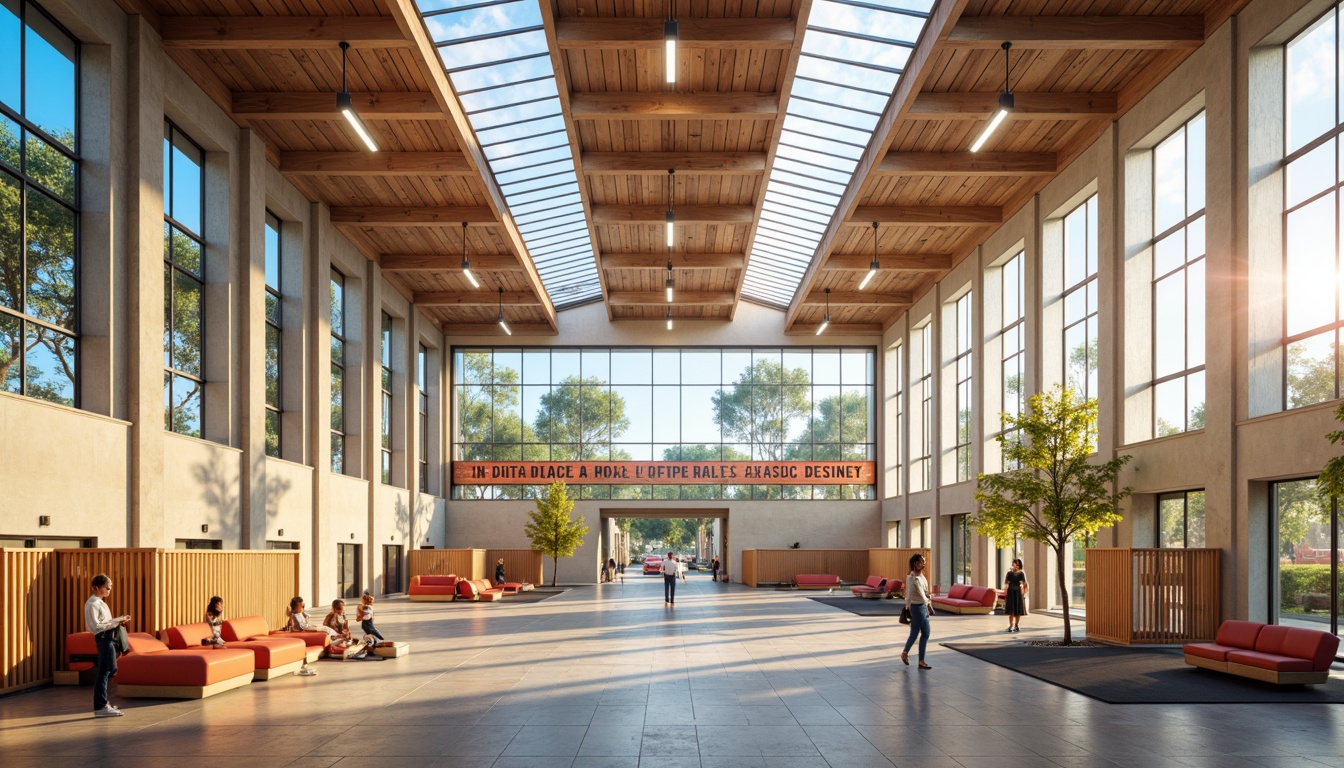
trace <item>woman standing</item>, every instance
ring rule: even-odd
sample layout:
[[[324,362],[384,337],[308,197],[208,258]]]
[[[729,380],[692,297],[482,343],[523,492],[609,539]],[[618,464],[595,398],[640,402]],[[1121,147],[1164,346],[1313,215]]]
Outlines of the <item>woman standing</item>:
[[[1027,611],[1025,598],[1028,589],[1028,585],[1021,559],[1013,559],[1010,570],[1006,575],[1004,588],[1005,592],[1005,611],[1009,618],[1008,632],[1020,632],[1019,624],[1021,616],[1026,615]]]
[[[918,656],[918,667],[922,670],[932,669],[925,661],[927,643],[931,632],[930,617],[934,612],[930,600],[929,585],[924,573],[927,564],[923,555],[917,554],[910,558],[910,571],[906,581],[906,602],[911,614],[910,633],[900,657],[905,665],[909,664],[908,654],[917,637],[919,641]]]
[[[97,653],[93,691],[94,717],[118,717],[123,715],[122,711],[111,704],[108,698],[108,680],[117,673],[117,651],[114,646],[117,629],[130,621],[130,615],[113,617],[105,601],[112,593],[113,581],[105,574],[99,573],[91,581],[92,593],[84,605],[85,626],[94,636]]]

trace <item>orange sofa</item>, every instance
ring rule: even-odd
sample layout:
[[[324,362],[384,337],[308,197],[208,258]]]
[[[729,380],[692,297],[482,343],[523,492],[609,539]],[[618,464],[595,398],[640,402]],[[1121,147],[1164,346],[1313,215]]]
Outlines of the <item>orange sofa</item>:
[[[951,586],[947,594],[930,598],[935,610],[959,614],[989,614],[993,612],[997,597],[997,592],[994,588],[959,584]]]
[[[225,648],[238,648],[250,650],[254,653],[255,661],[254,680],[266,680],[296,672],[301,668],[306,656],[306,645],[302,639],[276,636],[246,640],[226,641]],[[163,632],[163,637],[170,649],[202,649],[202,642],[212,637],[212,631],[208,624],[202,622],[171,627]]]
[[[255,670],[254,651],[241,648],[198,648],[173,650],[148,633],[129,633],[131,651],[118,657],[117,691],[121,696],[132,697],[200,699],[246,685],[252,681]],[[96,656],[96,647],[92,633],[82,632],[66,636],[67,655],[84,656],[90,653]]]
[[[795,584],[798,589],[829,589],[841,586],[841,581],[839,576],[830,574],[799,574],[795,576]]]
[[[457,575],[449,575],[420,575],[412,576],[407,595],[410,601],[453,601],[457,595],[457,585],[459,581]]]
[[[1317,630],[1237,620],[1226,620],[1220,625],[1214,643],[1192,643],[1183,645],[1184,661],[1190,665],[1277,684],[1295,684],[1312,685],[1326,683],[1329,678],[1330,668],[1340,643],[1338,636]]]
[[[875,575],[870,575],[864,584],[852,586],[851,591],[855,596],[872,599],[882,599],[894,596],[898,594],[903,594],[904,584],[902,580],[893,578],[885,578]]]
[[[304,641],[306,648],[306,660],[310,662],[318,660],[330,643],[330,636],[324,631],[292,632],[270,631],[263,617],[257,616],[249,616],[230,619],[225,621],[221,629],[221,637],[227,642],[258,639],[267,639],[278,635],[283,638],[299,639]]]
[[[467,580],[458,579],[457,584],[457,593],[458,599],[480,602],[492,602],[502,600],[505,594],[502,588],[492,586],[487,579]]]

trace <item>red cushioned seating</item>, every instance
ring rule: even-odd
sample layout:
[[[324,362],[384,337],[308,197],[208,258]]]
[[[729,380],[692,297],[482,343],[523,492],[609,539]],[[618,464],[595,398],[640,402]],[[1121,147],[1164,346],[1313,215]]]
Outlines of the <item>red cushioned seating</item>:
[[[265,639],[278,635],[286,638],[303,640],[306,646],[306,656],[308,661],[314,661],[321,657],[323,651],[330,643],[330,636],[324,631],[291,632],[270,631],[263,617],[256,616],[230,618],[222,624],[221,637],[228,642],[243,640]]]
[[[1233,620],[1227,620],[1220,625],[1214,643],[1194,643],[1184,645],[1184,651],[1188,663],[1219,671],[1226,671],[1227,656],[1230,651],[1252,649],[1260,632],[1266,625],[1256,622]],[[1205,660],[1210,663],[1196,663],[1189,660],[1191,656]]]
[[[475,580],[458,580],[457,585],[458,592],[457,597],[460,599],[477,602],[493,602],[502,600],[505,594],[504,589],[497,587],[492,587],[489,581],[485,579],[477,579]]]
[[[450,601],[454,599],[457,593],[457,585],[460,580],[456,575],[421,575],[413,576],[408,591],[408,598],[412,601]]]
[[[118,658],[117,693],[126,697],[178,698],[203,698],[251,683],[254,672],[254,652],[246,649],[219,649],[203,648],[172,650],[149,634],[131,633],[129,637],[131,651]]]
[[[1220,626],[1215,643],[1185,644],[1184,651],[1186,664],[1279,684],[1318,684],[1328,681],[1330,665],[1339,646],[1339,638],[1329,633],[1308,629],[1227,619]]]
[[[892,578],[885,578],[875,575],[870,575],[864,584],[851,586],[851,591],[855,596],[870,598],[883,598],[903,592],[904,584],[901,580]]]
[[[527,582],[506,582],[496,587],[501,590],[504,595],[509,595],[516,594],[522,591],[529,591],[534,589],[534,585]]]
[[[267,636],[244,640],[226,641],[225,648],[237,648],[251,650],[254,654],[255,665],[254,679],[263,680],[295,672],[301,667],[306,655],[306,644],[298,637]],[[201,622],[167,628],[164,633],[168,646],[172,649],[202,648],[202,641],[211,639],[212,631],[208,624]]]
[[[841,586],[840,577],[830,574],[799,574],[795,576],[794,582],[798,589],[829,589]]]
[[[963,614],[987,614],[992,613],[997,597],[997,592],[994,588],[988,587],[957,584],[951,587],[947,595],[943,596],[936,596],[931,599],[935,609],[950,613]]]
[[[97,649],[93,634],[88,632],[81,632],[67,635],[65,643],[65,651],[67,662],[66,669],[73,671],[83,671],[93,669],[96,665]]]

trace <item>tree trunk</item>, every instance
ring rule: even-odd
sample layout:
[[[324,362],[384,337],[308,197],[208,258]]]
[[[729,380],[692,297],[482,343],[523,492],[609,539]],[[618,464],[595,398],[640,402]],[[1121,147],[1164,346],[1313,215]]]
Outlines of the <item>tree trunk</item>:
[[[1065,645],[1072,645],[1071,629],[1070,602],[1070,595],[1069,586],[1066,582],[1065,555],[1065,547],[1061,545],[1055,549],[1057,564],[1057,584],[1060,591],[1064,625],[1064,636],[1063,641]]]
[[[552,587],[556,586],[558,575],[558,556],[553,556],[553,574],[552,581],[550,586]]]

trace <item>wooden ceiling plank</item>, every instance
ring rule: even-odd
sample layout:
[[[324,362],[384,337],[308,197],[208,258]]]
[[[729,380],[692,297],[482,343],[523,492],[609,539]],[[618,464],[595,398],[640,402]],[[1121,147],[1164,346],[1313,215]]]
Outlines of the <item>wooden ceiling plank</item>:
[[[850,291],[840,291],[832,290],[828,295],[822,290],[817,289],[809,293],[803,301],[805,305],[825,306],[829,300],[829,307],[852,306],[898,307],[907,307],[914,304],[914,293],[909,291],[886,294],[872,292]]]
[[[1052,153],[974,152],[889,152],[874,170],[874,174],[916,176],[1029,176],[1052,175],[1058,172],[1056,156]]]
[[[435,272],[461,269],[461,256],[437,254],[382,254],[379,259],[379,264],[384,271],[399,272]],[[523,266],[514,256],[491,256],[469,255],[472,270],[476,272],[516,272],[525,271]]]
[[[285,174],[312,176],[405,176],[425,175],[432,176],[454,175],[475,177],[476,173],[461,152],[433,152],[421,151],[397,152],[282,151],[280,155],[280,171]]]
[[[669,259],[672,263],[674,271],[684,271],[714,269],[742,269],[745,265],[745,255],[741,253],[696,253],[674,252],[670,254],[634,253],[603,253],[598,260],[602,269],[665,269]]]
[[[508,306],[539,306],[542,304],[533,293],[525,291],[506,291],[502,294],[490,291],[468,291],[464,292],[446,291],[437,291],[433,292],[415,292],[412,297],[412,303],[422,307],[496,307],[502,304]]]
[[[1014,92],[1015,105],[1009,120],[1048,120],[1052,121],[1113,119],[1116,115],[1118,95],[1114,93],[1044,93]],[[983,120],[997,108],[999,93],[920,93],[915,99],[906,116],[913,119],[932,120]]]
[[[676,205],[674,209],[677,225],[716,224],[749,224],[753,222],[754,207],[749,205]],[[631,205],[593,204],[591,211],[593,224],[663,224],[666,219],[666,205]]]
[[[1202,15],[1188,16],[997,16],[961,17],[948,36],[943,48],[998,49],[1004,41],[1011,41],[1015,49],[1126,50],[1194,49],[1202,45],[1205,37],[1205,21]]]
[[[654,175],[665,176],[670,168],[688,175],[747,175],[764,173],[766,154],[762,152],[585,152],[581,157],[583,173],[587,175]]]
[[[508,336],[497,323],[460,323],[444,322],[439,330],[447,336],[495,336],[504,337]],[[556,329],[548,325],[536,323],[524,324],[510,323],[510,329],[514,335],[523,336],[554,336],[558,333]]]
[[[855,208],[847,224],[851,226],[871,226],[871,222],[890,225],[938,225],[971,226],[1003,223],[1003,210],[996,206],[860,206]]]
[[[251,120],[310,120],[337,119],[339,115],[334,91],[320,92],[236,92],[232,94],[232,113],[235,117]],[[427,92],[352,92],[353,103],[360,116],[365,119],[396,120],[402,119],[443,120],[448,118],[433,96]]]
[[[574,120],[659,120],[688,119],[707,120],[772,119],[780,113],[780,99],[779,94],[752,92],[712,93],[661,93],[609,92],[605,93],[574,93],[569,96],[571,114]]]
[[[881,323],[864,324],[831,322],[821,334],[825,336],[867,336],[880,335],[884,329]],[[796,323],[785,330],[784,335],[789,336],[816,336],[819,324],[808,324]]]
[[[917,272],[938,272],[950,270],[953,265],[953,256],[949,254],[911,254],[893,255],[879,254],[880,272],[892,271]],[[866,272],[870,267],[872,255],[831,255],[821,267],[822,271],[859,271]]]
[[[333,224],[347,224],[365,226],[448,226],[459,227],[463,221],[476,225],[499,225],[499,220],[491,209],[484,206],[338,206],[331,208],[331,220]]]
[[[679,307],[694,306],[732,306],[735,302],[735,295],[731,292],[700,292],[679,290],[674,293],[674,302],[667,302],[665,292],[661,291],[633,292],[613,292],[608,295],[608,302],[613,306],[632,306],[655,305]]]
[[[678,48],[683,49],[790,49],[794,40],[794,20],[790,18],[723,18],[703,19],[679,18],[678,23]],[[664,20],[660,18],[556,18],[556,41],[560,49],[620,50],[634,49],[662,49],[664,44]]]
[[[387,17],[349,16],[337,17],[307,16],[200,16],[164,16],[159,23],[165,49],[214,50],[284,50],[334,47],[341,41],[349,42],[354,47],[394,48],[411,46],[412,42],[406,38],[395,19]]]

